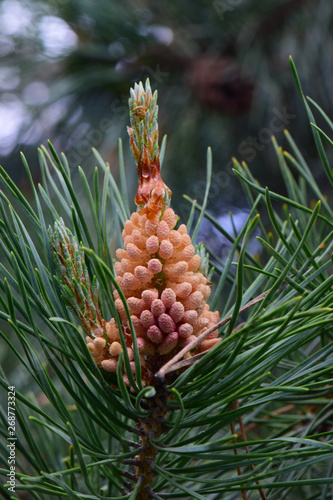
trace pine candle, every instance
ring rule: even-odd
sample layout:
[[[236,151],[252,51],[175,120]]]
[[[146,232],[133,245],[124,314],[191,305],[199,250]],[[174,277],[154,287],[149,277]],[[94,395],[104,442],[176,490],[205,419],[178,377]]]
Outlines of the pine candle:
[[[131,125],[128,129],[131,147],[136,164],[139,177],[139,184],[135,200],[138,208],[125,223],[122,235],[125,249],[118,249],[116,253],[118,260],[115,265],[118,283],[126,298],[137,339],[141,360],[143,383],[153,384],[154,373],[169,359],[192,340],[219,321],[219,313],[210,311],[207,301],[210,294],[210,285],[205,275],[200,271],[201,257],[196,253],[186,226],[182,224],[177,228],[178,217],[169,206],[171,192],[161,179],[159,155],[157,118],[158,108],[156,103],[157,93],[152,94],[148,79],[144,89],[141,82],[132,89],[129,101]],[[106,340],[99,334],[94,339],[87,337],[88,346],[97,364],[104,370],[116,373],[118,357],[121,352],[120,335],[115,318],[104,325],[110,346],[106,349]],[[131,368],[135,372],[132,338],[124,305],[117,291],[114,291],[115,302],[123,327]],[[192,351],[186,354],[187,358],[209,349],[219,342],[217,329],[211,333]],[[127,384],[129,379],[124,375]]]

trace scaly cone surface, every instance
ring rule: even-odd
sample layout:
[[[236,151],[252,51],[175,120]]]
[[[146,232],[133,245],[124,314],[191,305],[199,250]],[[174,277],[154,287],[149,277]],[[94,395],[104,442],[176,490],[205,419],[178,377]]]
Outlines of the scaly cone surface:
[[[196,255],[185,225],[175,228],[178,219],[173,210],[168,207],[161,216],[157,213],[153,219],[144,214],[133,213],[130,220],[126,222],[123,233],[124,249],[117,249],[118,260],[115,265],[117,280],[126,298],[137,337],[139,351],[146,359],[146,375],[150,384],[152,375],[169,359],[201,333],[218,322],[220,313],[210,311],[207,301],[211,291],[205,276],[198,271],[200,266],[200,256]],[[195,353],[209,349],[218,342],[216,330],[198,346]],[[127,318],[123,303],[115,291],[116,306],[124,325],[128,324]]]

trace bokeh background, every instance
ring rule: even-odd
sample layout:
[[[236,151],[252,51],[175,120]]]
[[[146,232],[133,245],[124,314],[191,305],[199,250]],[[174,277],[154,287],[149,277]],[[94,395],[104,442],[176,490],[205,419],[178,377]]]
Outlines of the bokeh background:
[[[173,191],[173,206],[185,220],[190,208],[182,197],[183,192],[202,203],[205,183],[206,149],[211,146],[213,153],[213,183],[208,209],[227,224],[227,211],[233,207],[236,223],[242,224],[247,202],[231,169],[230,157],[234,156],[247,163],[260,182],[281,191],[280,176],[270,140],[272,133],[283,145],[283,128],[289,129],[320,182],[321,173],[311,138],[311,131],[289,67],[288,55],[293,56],[306,94],[311,95],[332,117],[333,46],[332,39],[333,3],[326,0],[171,0],[164,2],[149,0],[3,0],[0,4],[0,161],[24,192],[26,188],[26,175],[19,156],[20,149],[27,156],[36,182],[40,179],[36,146],[50,139],[58,151],[66,152],[74,175],[78,164],[89,174],[95,165],[90,149],[95,146],[109,163],[116,177],[118,166],[118,137],[123,137],[129,190],[134,195],[137,181],[135,168],[129,152],[126,129],[129,123],[127,105],[129,87],[136,81],[149,77],[153,88],[159,90],[160,134],[168,136],[167,151],[163,167],[165,181]]]

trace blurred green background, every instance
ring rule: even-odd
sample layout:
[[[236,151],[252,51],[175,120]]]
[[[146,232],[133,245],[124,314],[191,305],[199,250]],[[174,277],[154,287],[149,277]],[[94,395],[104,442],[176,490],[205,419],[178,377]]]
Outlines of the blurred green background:
[[[269,137],[274,133],[280,142],[287,126],[320,180],[321,169],[312,158],[315,154],[309,126],[289,67],[288,56],[293,56],[305,91],[332,115],[333,47],[332,39],[333,3],[326,0],[191,0],[173,0],[166,2],[97,0],[3,0],[0,6],[0,124],[0,161],[25,191],[25,173],[18,154],[21,149],[27,157],[38,183],[39,173],[36,146],[50,138],[57,150],[67,153],[73,173],[79,163],[89,175],[95,165],[90,150],[96,146],[117,177],[117,138],[123,137],[129,188],[133,198],[137,182],[134,164],[129,153],[126,130],[129,123],[127,105],[129,87],[136,81],[149,77],[153,88],[159,90],[160,122],[160,135],[168,134],[167,152],[163,168],[165,181],[173,191],[173,207],[185,219],[190,208],[182,198],[183,192],[202,203],[204,194],[206,147],[212,146],[214,172],[209,209],[221,217],[233,206],[235,211],[244,209],[245,200],[231,169],[230,157],[234,156],[246,162],[262,183],[279,189],[279,173]]]

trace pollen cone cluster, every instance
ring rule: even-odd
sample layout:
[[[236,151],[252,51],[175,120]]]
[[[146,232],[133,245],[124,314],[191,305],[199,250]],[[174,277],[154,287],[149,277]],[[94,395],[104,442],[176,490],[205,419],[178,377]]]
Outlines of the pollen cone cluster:
[[[177,352],[205,330],[215,325],[219,319],[219,313],[210,311],[207,301],[211,291],[205,276],[199,271],[200,263],[200,256],[196,254],[185,224],[176,229],[177,217],[172,209],[168,207],[161,216],[149,220],[146,215],[132,214],[130,220],[126,221],[123,233],[124,249],[117,249],[118,261],[115,266],[118,282],[126,298],[137,337],[139,353],[144,356],[147,369],[157,369]],[[220,341],[217,337],[218,332],[214,331],[205,339],[198,346],[189,356],[195,353],[207,350]],[[115,301],[123,326],[128,329],[129,324],[124,305],[117,291],[114,291]],[[101,363],[102,369],[115,366],[115,357],[112,356],[112,365],[107,361]],[[111,320],[109,328],[115,333],[116,322]],[[115,340],[110,346],[110,354],[117,345],[119,341]]]
[[[165,362],[207,329],[213,327],[219,320],[219,313],[210,311],[207,301],[210,294],[210,287],[206,276],[200,272],[201,258],[195,251],[185,225],[181,225],[176,229],[178,218],[169,206],[171,192],[161,179],[159,154],[157,116],[157,93],[152,94],[148,79],[144,88],[141,82],[132,89],[129,102],[131,125],[128,129],[133,156],[136,163],[139,177],[139,185],[135,201],[139,209],[126,221],[122,235],[124,247],[116,252],[118,260],[115,265],[117,281],[127,301],[131,319],[136,335],[141,361],[143,380],[147,383],[151,383],[153,375]],[[128,315],[119,293],[115,289],[114,293],[115,303],[123,326],[120,333],[114,318],[106,324],[106,332],[109,342],[107,356],[104,360],[98,345],[103,343],[99,338],[88,344],[95,359],[102,369],[112,372],[116,371],[121,348],[120,335],[124,335],[131,366],[135,374],[133,343]],[[211,333],[193,350],[187,353],[188,357],[211,348],[219,342],[217,329]]]
[[[97,365],[107,372],[116,373],[120,355],[126,346],[130,366],[135,378],[134,343],[130,323],[134,326],[141,363],[143,383],[154,384],[154,375],[166,362],[203,332],[213,327],[219,320],[219,313],[210,311],[207,301],[210,294],[210,284],[201,270],[201,257],[197,254],[184,224],[178,226],[178,218],[169,206],[171,192],[161,179],[158,139],[156,92],[152,94],[148,80],[144,89],[142,83],[134,85],[129,102],[131,125],[129,129],[130,143],[139,176],[139,183],[136,199],[138,210],[125,223],[122,235],[124,248],[117,249],[115,268],[117,282],[126,300],[129,312],[128,316],[122,297],[115,288],[114,293],[115,305],[118,311],[121,325],[113,318],[107,322],[100,317],[100,310],[95,291],[91,291],[87,276],[83,275],[80,266],[71,282],[64,279],[64,274],[73,273],[70,254],[78,255],[78,250],[65,240],[64,231],[58,231],[61,244],[54,240],[53,245],[58,262],[59,275],[66,284],[64,290],[73,304],[74,312],[84,325],[88,347]],[[193,349],[187,352],[186,357],[208,350],[219,342],[218,331],[214,330]],[[82,287],[78,285],[81,275],[86,278]],[[128,376],[124,373],[125,383],[129,383]],[[92,318],[88,323],[85,319],[86,315]],[[79,296],[81,302],[76,304]]]

